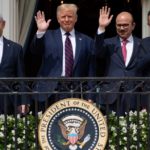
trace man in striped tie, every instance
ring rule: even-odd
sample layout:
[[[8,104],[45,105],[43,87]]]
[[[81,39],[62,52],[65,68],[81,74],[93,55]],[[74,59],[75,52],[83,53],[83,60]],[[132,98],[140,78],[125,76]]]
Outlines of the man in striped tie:
[[[59,25],[60,23],[60,28],[55,30],[48,30],[49,25],[51,21],[49,18],[46,22],[44,12],[38,11],[35,17],[36,22],[37,26],[37,32],[34,38],[31,49],[32,53],[35,53],[43,56],[43,63],[40,68],[40,71],[38,72],[38,76],[45,77],[85,77],[94,76],[94,61],[93,39],[92,39],[86,35],[76,31],[74,28],[75,24],[77,21],[77,13],[78,7],[74,4],[61,4],[57,9],[57,18]],[[36,88],[39,91],[52,91],[59,88],[58,82],[48,82],[42,83],[38,82]],[[57,97],[53,94],[49,94],[48,97],[43,96],[39,97],[39,101],[44,102],[47,98],[50,105],[62,97]],[[71,96],[66,96],[69,97]]]

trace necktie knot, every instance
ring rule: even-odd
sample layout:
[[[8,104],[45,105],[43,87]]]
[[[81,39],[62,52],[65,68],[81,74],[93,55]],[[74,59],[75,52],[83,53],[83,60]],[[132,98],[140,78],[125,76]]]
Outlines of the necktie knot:
[[[127,44],[127,40],[125,38],[122,42],[123,45],[126,45]]]
[[[68,36],[71,34],[68,32],[66,32],[65,35]]]

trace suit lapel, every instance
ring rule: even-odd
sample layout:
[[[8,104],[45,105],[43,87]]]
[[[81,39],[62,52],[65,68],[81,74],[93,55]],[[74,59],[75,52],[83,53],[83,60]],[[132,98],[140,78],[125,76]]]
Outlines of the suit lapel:
[[[137,39],[133,37],[134,42],[133,45],[133,52],[130,60],[128,66],[130,66],[133,62],[136,57],[137,53],[138,55],[139,44],[140,44],[138,40]]]
[[[115,44],[115,51],[118,56],[120,58],[120,62],[123,66],[124,65],[124,61],[122,53],[121,43],[119,37],[117,35],[114,42]]]
[[[58,54],[61,60],[62,63],[63,49],[62,37],[60,29],[59,29],[55,31],[57,33],[53,35],[56,35],[55,39],[56,37],[56,40],[58,48]]]
[[[7,60],[7,56],[9,55],[9,50],[11,46],[9,42],[8,43],[7,39],[4,38],[3,41],[4,45],[3,46],[3,51],[1,63],[0,65],[2,66],[5,61],[6,58]]]
[[[81,35],[82,34],[79,34],[76,30],[75,32],[76,46],[75,54],[74,67],[73,67],[74,69],[78,61],[80,55],[81,49],[81,44],[83,39]]]

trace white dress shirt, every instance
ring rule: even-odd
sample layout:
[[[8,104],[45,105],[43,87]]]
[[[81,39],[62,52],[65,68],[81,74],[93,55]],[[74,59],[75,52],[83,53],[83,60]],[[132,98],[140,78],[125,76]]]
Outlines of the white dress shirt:
[[[3,40],[3,36],[1,36],[0,39],[0,64],[2,60],[3,50],[3,44],[4,46]]]

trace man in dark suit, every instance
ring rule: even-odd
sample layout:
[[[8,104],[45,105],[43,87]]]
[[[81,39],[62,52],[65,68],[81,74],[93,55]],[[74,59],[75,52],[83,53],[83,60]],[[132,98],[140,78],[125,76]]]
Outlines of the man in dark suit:
[[[145,77],[150,77],[150,68],[149,70],[150,66],[150,37],[145,37],[147,38],[142,39],[140,45],[140,50],[138,56],[138,61],[137,66],[140,73],[141,71],[142,75],[140,76]],[[142,95],[142,99],[141,103],[143,109],[144,108],[148,110],[150,110],[150,95],[148,94],[144,94],[146,95]],[[148,80],[146,80],[146,82],[145,87],[147,87],[147,88],[142,88],[144,92],[147,91],[149,91],[149,86],[148,86],[149,84]],[[147,16],[147,24],[150,28],[150,11],[148,11]]]
[[[35,17],[38,29],[35,37],[34,38],[33,42],[31,45],[31,49],[32,53],[42,55],[42,63],[38,73],[39,78],[40,77],[83,77],[94,76],[94,72],[93,59],[94,54],[93,47],[93,40],[89,37],[81,33],[76,31],[74,28],[74,26],[77,21],[77,6],[74,4],[63,4],[57,7],[57,18],[59,25],[60,23],[60,28],[55,30],[47,30],[50,22],[52,20],[45,21],[45,19],[44,12],[38,11],[36,16]],[[71,74],[69,75],[65,72],[69,70],[67,70],[66,68],[66,64],[65,47],[66,33],[70,33],[69,38],[71,42],[73,53],[73,66],[71,70]],[[58,82],[53,81],[49,82],[45,81],[47,82],[40,82],[36,83],[36,89],[41,92],[45,92],[49,91],[50,92],[58,88]],[[48,96],[50,103],[53,103],[59,99],[53,97],[49,94]],[[47,98],[42,95],[38,97],[39,101],[45,101],[46,99]]]
[[[0,17],[0,77],[24,77],[24,72],[23,55],[23,51],[21,45],[18,44],[5,38],[3,35],[3,30],[5,26],[5,21],[2,16],[1,14]],[[19,111],[20,113],[24,113],[28,110],[27,105],[23,105],[28,103],[25,102],[27,101],[22,98],[18,96],[16,101],[17,107],[13,105],[15,105],[15,99],[13,98],[17,98],[13,95],[0,95],[0,112],[1,114],[5,112],[7,108],[7,113],[10,114],[14,113],[16,107],[18,109],[15,111]],[[13,83],[9,81],[4,80],[6,81],[1,80],[0,83],[0,92],[4,93],[6,92],[10,92],[14,90],[13,87],[13,85],[15,86],[16,83],[14,82],[14,85]],[[6,106],[4,109],[4,101],[6,101]],[[23,88],[22,86],[21,89]]]
[[[117,36],[108,39],[104,39],[106,27],[110,24],[113,17],[113,15],[110,15],[110,10],[111,9],[106,6],[101,8],[100,10],[99,25],[98,32],[96,36],[95,44],[96,46],[96,56],[99,58],[106,58],[105,76],[110,77],[132,77],[139,76],[140,74],[137,70],[136,64],[137,60],[137,54],[139,53],[139,49],[140,39],[132,35],[132,31],[133,31],[135,27],[135,23],[132,16],[129,12],[122,12],[117,15],[116,20],[116,26]],[[129,109],[136,109],[136,100],[134,96],[130,95],[121,95],[119,99],[117,95],[118,94],[106,94],[108,95],[103,95],[100,100],[100,105],[110,104],[110,109],[115,111],[119,111],[118,114],[124,114],[127,110],[129,105]],[[118,91],[123,91],[122,83],[116,83],[118,82],[114,83],[108,84],[110,88],[109,90]],[[116,110],[117,102],[118,99],[119,101],[119,110]],[[105,89],[106,84],[104,84],[103,87]]]
[[[143,39],[142,40],[140,44],[140,52],[138,56],[139,56],[138,59],[138,69],[142,71],[142,76],[147,77],[149,77],[150,75],[150,69],[149,71],[150,63],[150,37],[147,37]]]
[[[140,51],[138,55],[139,56],[138,59],[138,70],[142,73],[142,77],[150,77],[150,68],[149,70],[150,66],[150,37],[145,37],[147,38],[142,39],[140,46]],[[142,95],[142,99],[141,103],[143,109],[144,108],[148,110],[150,110],[150,95],[148,94],[144,94],[146,95]],[[144,93],[145,91],[149,91],[149,80],[146,80],[146,85],[144,86],[148,88],[143,88]]]

